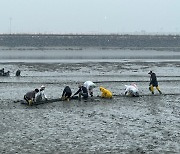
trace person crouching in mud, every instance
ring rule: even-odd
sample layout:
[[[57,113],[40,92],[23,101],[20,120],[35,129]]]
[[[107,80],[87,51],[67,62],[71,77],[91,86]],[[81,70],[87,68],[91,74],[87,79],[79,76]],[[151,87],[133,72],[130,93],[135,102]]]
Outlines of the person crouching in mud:
[[[153,95],[154,93],[154,87],[156,87],[156,88],[161,95],[163,93],[161,92],[159,87],[158,84],[157,78],[155,73],[151,71],[147,74],[150,74],[150,80],[149,89],[152,93]]]
[[[45,94],[45,87],[43,84],[39,89],[39,91],[36,96],[35,99],[36,102],[45,101],[47,101],[48,100],[46,95]]]
[[[21,71],[19,69],[17,70],[15,75],[18,77],[21,76]]]
[[[63,91],[62,95],[61,100],[65,100],[69,101],[72,94],[72,92],[69,86],[66,86]]]
[[[100,89],[101,93],[102,91],[101,97],[104,98],[112,98],[112,92],[108,90],[101,86]]]
[[[78,94],[79,94],[79,98],[78,96],[79,101],[81,101],[81,95],[85,101],[86,100],[88,99],[88,92],[87,88],[83,86],[80,84],[78,86],[79,88],[77,92],[72,96],[74,96]]]
[[[131,84],[133,85],[125,85],[126,89],[125,90],[125,95],[128,96],[135,97],[139,97],[139,92],[138,88],[136,84]]]
[[[0,76],[3,76],[4,74],[4,69],[3,67],[0,71]]]
[[[93,89],[97,86],[91,81],[87,81],[84,83],[84,87],[86,87],[90,96],[93,97]]]
[[[29,104],[27,105],[32,105],[35,101],[35,97],[36,95],[39,91],[40,90],[36,89],[33,91],[27,92],[24,96],[24,100],[27,100],[25,101]]]

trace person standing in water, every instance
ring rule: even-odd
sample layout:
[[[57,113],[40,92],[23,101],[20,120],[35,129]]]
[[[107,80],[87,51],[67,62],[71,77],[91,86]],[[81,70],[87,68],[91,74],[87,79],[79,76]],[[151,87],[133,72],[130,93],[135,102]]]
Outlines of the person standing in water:
[[[156,88],[161,95],[162,93],[158,85],[158,83],[156,75],[154,72],[151,71],[147,74],[150,74],[150,80],[149,89],[153,95],[154,93],[154,87],[156,87]]]

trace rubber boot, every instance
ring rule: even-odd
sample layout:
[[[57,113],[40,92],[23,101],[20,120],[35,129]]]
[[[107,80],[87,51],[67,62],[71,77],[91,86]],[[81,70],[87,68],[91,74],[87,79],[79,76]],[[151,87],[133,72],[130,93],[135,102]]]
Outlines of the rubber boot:
[[[160,90],[159,86],[158,85],[156,88],[158,90],[159,94],[163,94],[162,93]]]
[[[153,95],[154,93],[154,88],[152,84],[150,87],[150,91],[151,91]]]

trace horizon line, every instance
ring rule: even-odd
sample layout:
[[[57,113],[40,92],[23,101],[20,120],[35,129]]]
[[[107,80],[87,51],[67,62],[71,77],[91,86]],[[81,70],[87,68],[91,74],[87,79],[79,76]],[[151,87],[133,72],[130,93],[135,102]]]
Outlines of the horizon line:
[[[0,35],[55,35],[53,36],[57,35],[61,35],[62,37],[62,35],[66,36],[70,35],[68,36],[72,35],[70,36],[77,36],[75,35],[80,36],[90,36],[95,35],[93,36],[113,35],[118,35],[116,36],[125,35],[149,35],[156,36],[161,35],[161,36],[165,35],[163,36],[172,35],[180,35],[180,33],[175,32],[173,33],[149,33],[137,32],[133,32],[135,33],[0,33]]]

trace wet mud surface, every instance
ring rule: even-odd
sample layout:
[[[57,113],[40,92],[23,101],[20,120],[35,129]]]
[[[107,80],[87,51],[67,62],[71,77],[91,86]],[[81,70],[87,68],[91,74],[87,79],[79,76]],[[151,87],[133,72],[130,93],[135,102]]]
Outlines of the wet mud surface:
[[[19,59],[20,62],[9,60],[1,60],[0,67],[11,71],[11,77],[0,77],[0,115],[1,119],[0,126],[0,149],[1,153],[66,153],[122,153],[126,154],[133,153],[146,153],[150,154],[159,153],[180,153],[180,90],[179,86],[180,82],[180,75],[179,70],[180,64],[178,59],[160,59],[156,54],[154,59],[139,58],[115,59],[107,58],[105,59],[101,58],[97,59],[85,58],[85,60],[80,59],[54,60],[43,62],[36,59]],[[111,99],[100,99],[96,97],[87,101],[87,102],[75,100],[61,102],[48,103],[35,106],[29,106],[18,103],[14,103],[15,100],[22,99],[25,93],[41,86],[42,84],[46,86],[46,95],[50,98],[57,98],[61,96],[63,88],[68,84],[71,88],[74,94],[77,90],[78,83],[87,81],[88,80],[95,82],[97,86],[94,90],[94,96],[100,95],[99,86],[103,86],[112,91],[115,96]],[[164,95],[159,95],[156,90],[153,97],[148,90],[149,80],[148,73],[150,69],[157,73],[159,85]],[[137,98],[123,97],[124,89],[124,85],[134,83],[138,85],[141,96]],[[21,77],[14,77],[16,69],[22,69]],[[132,50],[131,56],[134,54]]]

